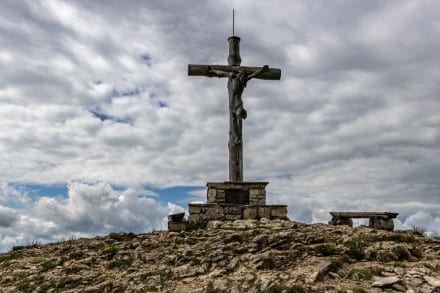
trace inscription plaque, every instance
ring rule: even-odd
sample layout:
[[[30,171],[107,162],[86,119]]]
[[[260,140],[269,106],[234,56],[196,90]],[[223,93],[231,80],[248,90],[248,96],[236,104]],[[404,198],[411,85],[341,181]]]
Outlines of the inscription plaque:
[[[225,192],[225,203],[228,204],[243,204],[248,205],[249,203],[249,190],[235,189],[226,189]]]

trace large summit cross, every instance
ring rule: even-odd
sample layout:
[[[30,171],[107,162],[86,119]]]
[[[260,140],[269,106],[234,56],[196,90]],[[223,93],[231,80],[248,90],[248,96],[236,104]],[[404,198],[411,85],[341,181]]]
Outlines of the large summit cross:
[[[229,181],[234,182],[243,182],[243,151],[242,128],[242,119],[246,119],[247,113],[243,106],[243,102],[241,97],[244,89],[248,81],[253,78],[269,80],[279,80],[281,75],[281,70],[274,68],[269,69],[267,65],[260,67],[250,67],[240,66],[241,62],[239,47],[240,38],[236,36],[228,37],[229,47],[228,66],[224,65],[188,65],[188,75],[214,77],[228,77],[229,111],[230,114],[229,141],[228,145],[229,149]]]

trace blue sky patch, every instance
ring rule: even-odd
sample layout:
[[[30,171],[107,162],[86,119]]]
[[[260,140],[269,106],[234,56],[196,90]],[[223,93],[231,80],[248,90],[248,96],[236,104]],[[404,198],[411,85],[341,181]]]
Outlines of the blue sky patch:
[[[113,89],[111,93],[111,97],[122,97],[131,96],[140,95],[141,92],[139,88],[135,87],[137,88],[121,91],[122,90]]]
[[[157,200],[162,203],[167,204],[165,203],[172,202],[181,205],[186,208],[187,202],[196,197],[189,192],[196,191],[201,189],[205,190],[207,187],[197,186],[177,186],[161,189],[149,188],[153,191],[159,195]]]
[[[118,118],[104,113],[99,111],[93,110],[90,109],[89,112],[91,113],[97,118],[104,122],[104,121],[108,120],[120,123],[128,124],[132,124],[133,122],[133,120],[129,118]]]
[[[151,67],[151,63],[152,59],[150,55],[146,53],[140,55],[139,56],[144,63],[149,67]]]
[[[203,186],[174,186],[176,187],[162,188],[164,189],[145,187],[145,194],[140,194],[141,197],[150,197],[165,205],[169,202],[172,202],[180,205],[186,208],[186,203],[191,200],[197,200],[197,197],[191,194],[192,191],[204,190],[207,188]],[[10,184],[13,188],[27,194],[31,199],[33,201],[37,200],[41,197],[68,198],[68,189],[67,184],[46,185],[34,184]],[[112,189],[123,192],[127,187],[112,185]],[[148,194],[148,189],[158,195],[157,197],[153,195]]]
[[[158,104],[160,108],[168,108],[169,107],[167,103],[162,101],[159,101]]]

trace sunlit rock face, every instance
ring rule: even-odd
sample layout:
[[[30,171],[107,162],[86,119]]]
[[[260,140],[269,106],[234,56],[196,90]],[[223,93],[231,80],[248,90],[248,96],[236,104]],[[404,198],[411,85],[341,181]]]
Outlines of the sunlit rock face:
[[[0,287],[2,292],[49,292],[53,291],[86,292],[257,292],[437,292],[440,288],[440,238],[429,238],[422,235],[422,231],[386,231],[363,227],[335,226],[323,224],[305,224],[284,220],[270,220],[263,218],[259,220],[209,221],[203,226],[189,226],[186,231],[176,232],[163,231],[144,234],[122,233],[112,233],[104,237],[65,240],[43,246],[36,243],[27,246],[15,247],[10,252],[0,255]]]

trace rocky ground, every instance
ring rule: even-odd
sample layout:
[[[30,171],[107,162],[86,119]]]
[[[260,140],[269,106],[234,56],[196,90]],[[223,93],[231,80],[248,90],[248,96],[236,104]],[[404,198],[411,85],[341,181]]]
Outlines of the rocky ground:
[[[225,292],[440,292],[440,238],[429,238],[412,231],[401,231],[389,232],[370,229],[366,227],[331,226],[323,224],[308,225],[290,221],[272,220],[239,220],[232,222],[210,222],[204,227],[191,227],[193,231],[177,232],[155,232],[141,235],[118,233],[92,239],[78,239],[40,246],[15,247],[12,251],[0,255],[0,292]]]

